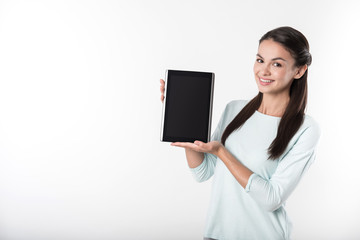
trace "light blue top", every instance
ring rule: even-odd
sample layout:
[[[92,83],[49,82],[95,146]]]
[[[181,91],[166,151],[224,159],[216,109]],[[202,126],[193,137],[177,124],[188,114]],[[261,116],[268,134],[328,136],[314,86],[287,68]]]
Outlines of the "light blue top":
[[[284,208],[286,200],[295,188],[306,171],[315,159],[315,150],[320,134],[320,128],[314,119],[306,114],[303,124],[291,140],[282,156],[275,160],[267,160],[268,156],[267,149],[276,136],[279,122],[281,118],[268,115],[256,111],[244,124],[241,128],[235,131],[227,138],[225,146],[228,151],[242,163],[253,172],[245,189],[240,185],[221,160],[212,154],[206,153],[203,161],[197,168],[189,168],[197,181],[202,182],[213,176],[212,194],[206,223],[204,237],[222,240],[254,239],[267,240],[290,239],[292,225]],[[217,127],[211,137],[211,141],[219,141],[225,128],[249,101],[243,100],[235,100],[228,103],[222,114]]]

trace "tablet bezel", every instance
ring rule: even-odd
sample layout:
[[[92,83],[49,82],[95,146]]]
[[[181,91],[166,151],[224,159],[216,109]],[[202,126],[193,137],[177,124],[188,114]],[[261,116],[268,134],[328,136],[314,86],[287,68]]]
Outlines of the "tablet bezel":
[[[187,70],[177,70],[167,69],[165,73],[165,86],[164,99],[162,113],[161,126],[160,141],[165,142],[193,142],[196,140],[201,140],[192,138],[182,137],[164,136],[164,126],[166,105],[167,99],[167,97],[166,99],[168,87],[167,89],[169,75],[172,72],[179,72],[184,73],[191,76],[191,75],[198,74],[211,74],[211,82],[210,99],[209,110],[207,138],[205,142],[209,142],[211,137],[211,133],[212,113],[213,104],[214,84],[215,74],[212,72],[189,71]]]

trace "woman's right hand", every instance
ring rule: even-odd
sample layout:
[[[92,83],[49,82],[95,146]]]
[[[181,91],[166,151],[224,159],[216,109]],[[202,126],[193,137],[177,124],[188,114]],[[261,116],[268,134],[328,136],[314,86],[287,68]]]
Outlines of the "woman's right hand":
[[[162,79],[160,79],[160,89],[161,95],[160,99],[163,103],[164,101],[164,97],[165,85],[165,81]]]

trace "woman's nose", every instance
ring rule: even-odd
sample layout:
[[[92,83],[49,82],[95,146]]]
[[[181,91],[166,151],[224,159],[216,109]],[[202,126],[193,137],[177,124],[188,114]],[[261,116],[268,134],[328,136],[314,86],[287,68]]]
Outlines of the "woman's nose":
[[[266,76],[271,75],[270,66],[264,64],[264,66],[263,64],[261,71],[262,69],[262,74]]]

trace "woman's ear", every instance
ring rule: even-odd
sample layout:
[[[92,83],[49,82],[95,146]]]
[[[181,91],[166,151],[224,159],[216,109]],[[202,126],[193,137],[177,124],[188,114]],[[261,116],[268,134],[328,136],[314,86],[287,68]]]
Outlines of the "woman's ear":
[[[305,66],[300,66],[302,67],[298,68],[296,75],[295,74],[294,78],[297,79],[301,78],[307,69],[307,65],[303,65]]]

